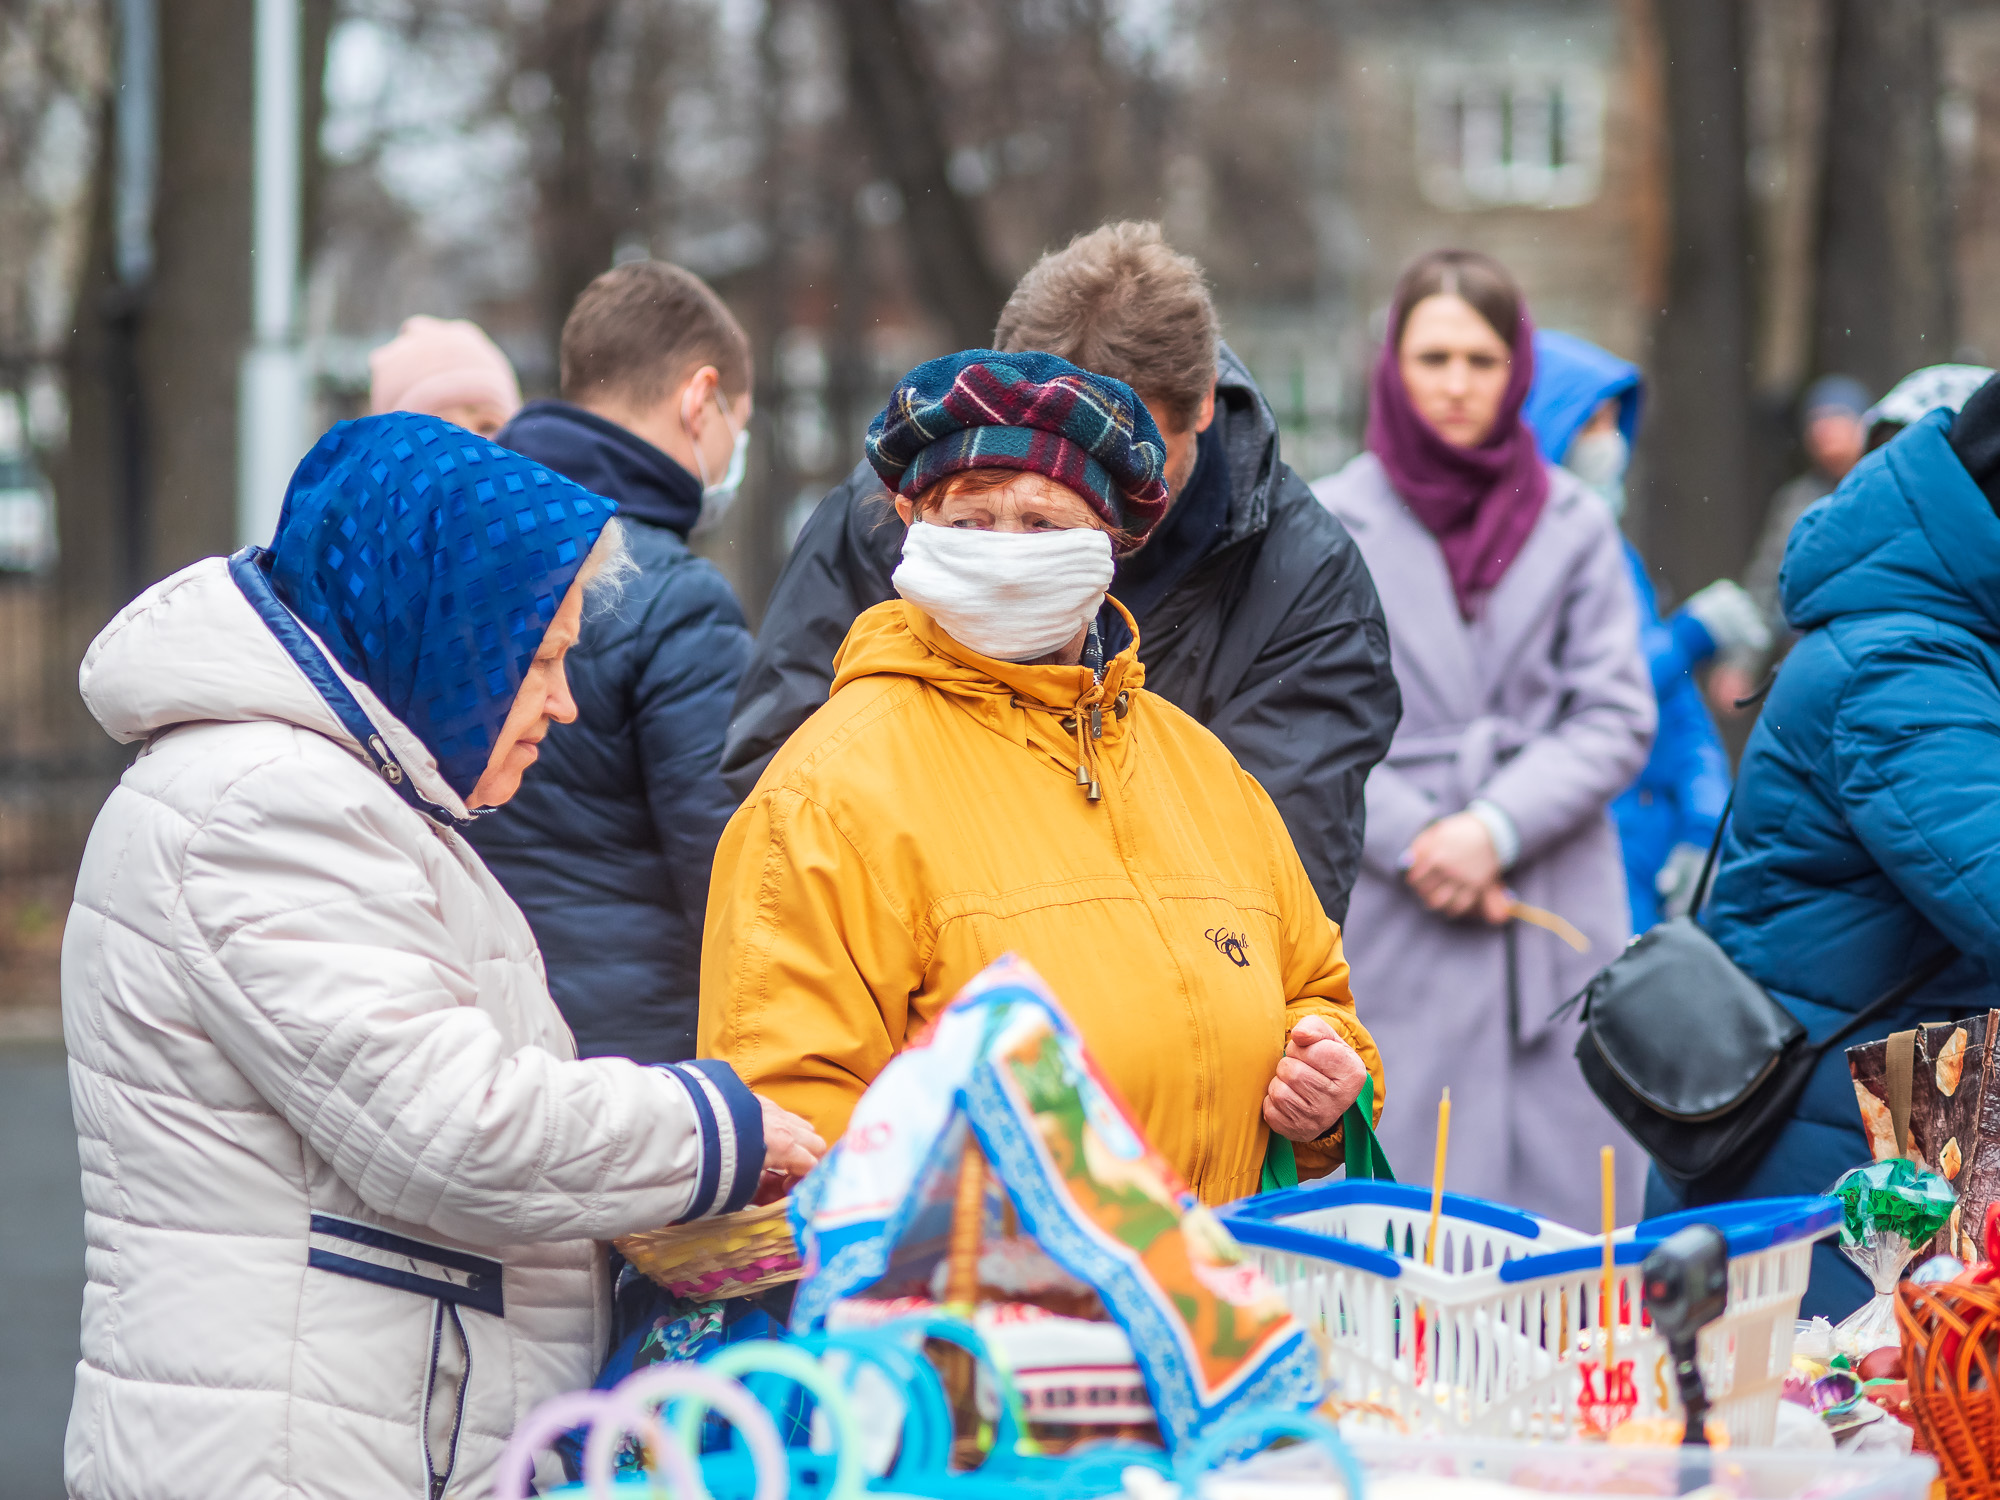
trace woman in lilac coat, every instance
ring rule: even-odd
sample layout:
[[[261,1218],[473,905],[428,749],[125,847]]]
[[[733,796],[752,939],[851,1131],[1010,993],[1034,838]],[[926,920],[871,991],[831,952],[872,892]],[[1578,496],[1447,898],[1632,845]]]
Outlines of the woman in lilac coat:
[[[1454,1094],[1448,1186],[1586,1227],[1599,1222],[1598,1147],[1619,1146],[1622,1206],[1635,1211],[1645,1158],[1589,1093],[1572,1056],[1579,1022],[1551,1014],[1619,951],[1631,931],[1619,844],[1606,807],[1644,765],[1655,724],[1654,700],[1639,643],[1637,606],[1609,507],[1565,471],[1545,464],[1520,414],[1532,377],[1532,328],[1516,284],[1498,263],[1469,252],[1437,251],[1416,261],[1399,280],[1388,339],[1373,376],[1366,452],[1314,489],[1357,540],[1382,597],[1405,712],[1389,753],[1366,782],[1366,843],[1345,934],[1360,1014],[1396,1066],[1401,1104],[1382,1119],[1384,1145],[1406,1180],[1429,1180],[1439,1091]],[[1509,915],[1515,900],[1561,915],[1588,939],[1584,954]]]

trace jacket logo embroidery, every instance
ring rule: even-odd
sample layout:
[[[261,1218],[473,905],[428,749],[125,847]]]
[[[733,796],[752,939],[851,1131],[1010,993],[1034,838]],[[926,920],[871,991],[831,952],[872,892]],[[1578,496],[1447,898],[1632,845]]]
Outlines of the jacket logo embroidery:
[[[1211,942],[1224,957],[1237,967],[1248,967],[1250,962],[1247,947],[1247,939],[1242,934],[1234,933],[1222,928],[1210,928],[1203,935]]]

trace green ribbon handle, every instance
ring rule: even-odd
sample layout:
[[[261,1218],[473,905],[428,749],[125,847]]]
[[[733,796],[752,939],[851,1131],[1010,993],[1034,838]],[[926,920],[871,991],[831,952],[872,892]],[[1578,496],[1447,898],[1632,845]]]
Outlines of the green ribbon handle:
[[[1396,1179],[1373,1127],[1374,1083],[1371,1075],[1365,1075],[1360,1095],[1342,1118],[1346,1179],[1350,1181],[1372,1180],[1393,1183]],[[1297,1187],[1299,1182],[1294,1142],[1272,1131],[1261,1173],[1259,1193]]]

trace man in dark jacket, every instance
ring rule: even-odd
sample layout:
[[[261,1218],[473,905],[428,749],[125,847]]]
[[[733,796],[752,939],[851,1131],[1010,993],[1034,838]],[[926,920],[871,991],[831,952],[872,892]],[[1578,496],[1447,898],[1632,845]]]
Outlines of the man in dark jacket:
[[[553,994],[585,1055],[620,1055],[651,1063],[693,1058],[701,936],[713,850],[735,802],[717,773],[729,713],[752,642],[739,604],[721,573],[685,545],[707,502],[713,511],[737,475],[750,408],[751,355],[746,336],[718,297],[696,277],[671,265],[642,261],[600,275],[581,295],[562,332],[562,400],[531,402],[498,434],[497,441],[618,502],[636,571],[617,605],[589,618],[567,661],[578,721],[551,727],[538,761],[509,805],[471,825],[468,837],[527,916],[542,950]]]
[[[1167,247],[1156,224],[1106,224],[1042,259],[1014,290],[995,334],[997,348],[1047,351],[1131,385],[1157,420],[1167,444],[1172,507],[1145,547],[1121,564],[1113,590],[1138,621],[1147,685],[1210,728],[1273,797],[1330,917],[1342,922],[1362,849],[1364,779],[1386,751],[1401,711],[1383,617],[1371,578],[1351,538],[1279,456],[1275,419],[1246,369],[1218,339],[1215,313],[1199,265]],[[747,795],[776,749],[827,699],[834,655],[858,613],[890,599],[904,533],[865,462],[816,507],[775,590],[732,719],[722,770],[736,796]],[[1100,621],[1109,652],[1124,644],[1122,623],[1108,605]]]

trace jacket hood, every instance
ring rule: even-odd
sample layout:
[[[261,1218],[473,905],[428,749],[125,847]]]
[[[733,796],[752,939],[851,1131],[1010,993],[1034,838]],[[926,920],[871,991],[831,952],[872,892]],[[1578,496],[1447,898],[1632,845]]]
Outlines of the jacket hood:
[[[987,658],[951,638],[917,607],[900,599],[872,607],[857,618],[835,659],[831,694],[849,683],[873,676],[899,676],[924,681],[953,700],[981,724],[1016,744],[1045,753],[1067,771],[1095,762],[1099,752],[1113,753],[1124,743],[1125,715],[1117,707],[1127,694],[1143,687],[1144,667],[1138,660],[1136,630],[1122,606],[1118,606],[1134,639],[1107,662],[1101,684],[1085,666],[1026,665]],[[1087,736],[1088,710],[1099,706],[1099,736]]]
[[[1545,460],[1552,464],[1562,464],[1576,436],[1604,400],[1619,400],[1618,427],[1629,445],[1635,441],[1643,394],[1642,374],[1636,365],[1574,335],[1552,330],[1537,330],[1534,335],[1535,373],[1522,415],[1534,434]]]
[[[1792,532],[1780,577],[1780,596],[1788,621],[1802,631],[1845,615],[1906,610],[1964,628],[1984,638],[2000,640],[2000,521],[1946,440],[1954,414],[1940,409],[1929,414],[1855,467],[1834,492],[1809,509]]]
[[[347,692],[383,743],[383,756],[372,754],[262,617],[230,573],[230,559],[211,556],[150,587],[118,613],[88,648],[79,671],[79,690],[87,708],[111,737],[128,744],[189,722],[264,722],[289,724],[334,739],[373,771],[389,758],[421,797],[459,822],[471,816],[460,797],[440,775],[435,758],[370,689],[326,654],[324,644],[292,615],[291,624],[319,650],[323,667]]]
[[[685,539],[701,515],[702,483],[671,456],[622,427],[581,407],[553,399],[529,402],[495,437],[498,444],[544,465],[593,492],[617,501],[620,519],[636,519],[671,529]]]
[[[1218,345],[1218,372],[1213,430],[1219,430],[1227,455],[1232,490],[1226,540],[1233,542],[1267,529],[1282,471],[1277,420],[1251,373],[1225,342]]]

